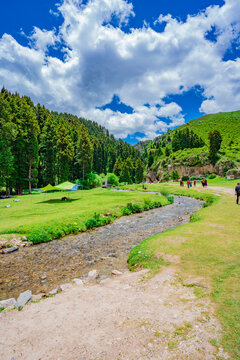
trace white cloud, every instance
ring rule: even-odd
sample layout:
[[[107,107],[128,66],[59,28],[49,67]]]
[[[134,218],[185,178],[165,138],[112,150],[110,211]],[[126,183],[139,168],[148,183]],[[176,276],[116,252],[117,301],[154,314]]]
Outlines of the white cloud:
[[[91,0],[85,5],[79,0],[65,0],[58,9],[65,20],[60,29],[48,31],[35,27],[30,37],[31,43],[28,47],[21,46],[12,36],[4,34],[0,41],[0,84],[11,90],[25,94],[53,109],[85,116],[106,126],[117,136],[123,137],[136,132],[144,132],[148,138],[154,137],[157,131],[164,131],[168,128],[183,123],[182,109],[175,103],[165,104],[163,99],[170,94],[180,94],[198,85],[202,87],[205,98],[201,106],[201,111],[206,112],[228,111],[239,109],[240,99],[240,58],[230,62],[222,60],[226,50],[230,48],[233,41],[239,41],[240,21],[240,0],[226,0],[222,7],[212,6],[195,16],[189,16],[185,22],[176,20],[170,15],[164,16],[156,14],[157,21],[166,23],[164,31],[159,33],[146,24],[141,28],[123,31],[130,16],[134,16],[132,4],[124,0]],[[104,110],[96,109],[110,102],[114,94],[118,95],[121,101],[134,109],[132,114],[124,114],[108,109]],[[48,47],[64,44],[65,56],[64,61],[48,55]],[[217,35],[216,42],[207,41],[206,34],[214,28]],[[164,121],[160,121],[158,117],[167,117],[171,122],[167,125]],[[117,26],[109,25],[113,17],[119,21]],[[149,107],[143,105],[147,103]]]

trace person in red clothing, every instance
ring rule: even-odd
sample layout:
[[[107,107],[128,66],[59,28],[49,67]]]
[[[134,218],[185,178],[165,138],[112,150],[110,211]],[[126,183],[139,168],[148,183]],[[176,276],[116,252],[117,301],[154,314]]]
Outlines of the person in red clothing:
[[[196,185],[196,180],[194,180],[194,188]]]
[[[190,182],[191,181],[187,180],[187,185],[188,189],[190,186]]]

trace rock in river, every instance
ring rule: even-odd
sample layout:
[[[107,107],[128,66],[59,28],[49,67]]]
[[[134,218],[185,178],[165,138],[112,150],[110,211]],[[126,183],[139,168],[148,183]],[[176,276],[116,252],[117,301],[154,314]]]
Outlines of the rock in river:
[[[116,270],[112,270],[112,275],[121,275],[124,274],[120,271]]]
[[[93,270],[89,272],[88,275],[88,281],[95,281],[99,276],[99,274],[97,270]]]
[[[2,254],[6,254],[14,252],[18,250],[19,249],[16,245],[15,247],[7,248],[2,250]]]

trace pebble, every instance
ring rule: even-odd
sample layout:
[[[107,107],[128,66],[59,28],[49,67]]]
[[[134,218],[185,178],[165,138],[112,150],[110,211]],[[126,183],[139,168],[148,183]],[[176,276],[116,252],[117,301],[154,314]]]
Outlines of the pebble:
[[[74,281],[73,282],[77,285],[83,285],[83,281],[81,279],[77,278],[76,278],[72,280]]]
[[[118,276],[124,274],[120,271],[116,270],[112,270],[112,275],[114,275]]]
[[[56,295],[58,292],[58,288],[53,289],[52,291],[50,291],[48,295],[51,296]]]
[[[99,276],[99,274],[97,270],[93,270],[89,272],[88,275],[88,281],[95,281]]]
[[[71,283],[65,283],[67,284],[63,284],[59,286],[60,290],[63,291],[64,291],[70,288],[72,285]]]

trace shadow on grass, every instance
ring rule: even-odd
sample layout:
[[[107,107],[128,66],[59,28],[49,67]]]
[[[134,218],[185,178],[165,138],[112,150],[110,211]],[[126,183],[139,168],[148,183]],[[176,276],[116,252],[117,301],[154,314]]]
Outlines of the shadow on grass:
[[[40,202],[37,204],[47,204],[45,203],[52,204],[63,204],[72,203],[72,202],[80,200],[80,198],[74,199],[65,200],[61,200],[61,198],[56,198],[58,199],[51,199]]]

